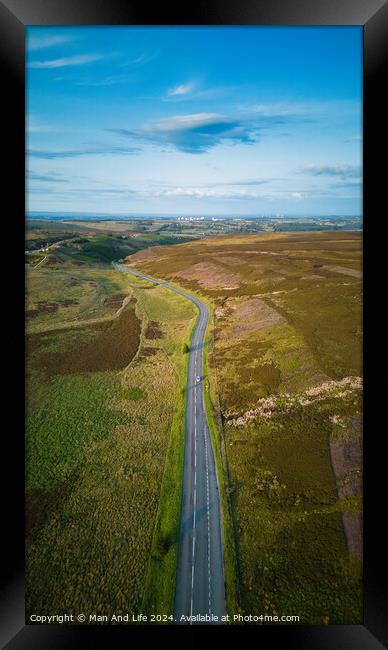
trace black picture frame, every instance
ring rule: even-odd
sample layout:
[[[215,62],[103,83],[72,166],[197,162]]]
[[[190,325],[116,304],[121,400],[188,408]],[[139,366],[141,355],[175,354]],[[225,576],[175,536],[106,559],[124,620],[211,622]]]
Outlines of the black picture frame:
[[[203,634],[220,642],[225,633],[235,644],[248,633],[254,642],[266,647],[274,643],[286,648],[317,650],[377,650],[388,645],[388,608],[385,556],[386,540],[382,530],[386,456],[383,452],[385,389],[384,382],[376,375],[374,364],[376,359],[383,370],[387,367],[387,353],[384,344],[385,322],[380,309],[386,283],[384,279],[385,243],[388,235],[385,214],[385,170],[377,155],[382,144],[386,109],[383,101],[385,48],[388,23],[388,6],[384,0],[240,0],[233,1],[199,0],[195,4],[177,8],[161,3],[154,9],[136,0],[4,0],[0,4],[0,59],[2,66],[2,90],[3,159],[6,163],[6,181],[2,187],[3,227],[3,252],[10,255],[3,271],[2,296],[6,304],[7,328],[2,348],[10,348],[12,361],[3,367],[5,404],[4,411],[11,415],[10,424],[3,427],[2,506],[3,540],[0,644],[10,650],[56,648],[122,647],[129,642],[155,641],[164,645],[171,639],[186,644],[188,627],[55,626],[25,625],[24,618],[24,350],[24,303],[21,298],[24,286],[25,143],[24,138],[24,32],[27,25],[80,25],[84,24],[173,25],[363,25],[364,37],[364,267],[365,286],[364,315],[366,335],[364,341],[365,406],[364,463],[365,468],[364,491],[365,505],[364,530],[364,626],[304,626],[190,627],[190,636],[193,641]]]

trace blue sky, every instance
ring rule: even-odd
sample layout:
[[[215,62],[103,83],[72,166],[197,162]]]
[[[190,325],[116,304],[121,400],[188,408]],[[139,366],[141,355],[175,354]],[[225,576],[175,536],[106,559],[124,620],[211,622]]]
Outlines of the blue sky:
[[[362,111],[362,29],[356,27],[64,27],[27,27],[27,210],[32,211],[67,212],[209,214],[361,215]]]

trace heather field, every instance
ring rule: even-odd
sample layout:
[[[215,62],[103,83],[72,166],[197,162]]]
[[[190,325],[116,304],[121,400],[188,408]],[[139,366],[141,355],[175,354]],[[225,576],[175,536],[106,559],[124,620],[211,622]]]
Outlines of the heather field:
[[[80,301],[68,308],[61,304],[51,316],[44,311],[27,318],[27,417],[26,462],[27,546],[26,550],[27,612],[47,611],[123,613],[144,611],[156,604],[169,610],[173,597],[183,444],[185,357],[183,350],[188,341],[195,317],[194,308],[183,299],[162,288],[129,278],[111,269],[91,266],[81,273],[66,265],[60,270],[28,269],[27,285],[32,306],[69,300]]]
[[[362,484],[361,235],[355,232],[233,234],[141,249],[125,259],[133,268],[181,287],[200,297],[212,310],[205,351],[205,395],[220,481],[224,531],[224,555],[228,612],[299,615],[302,624],[361,622]],[[28,255],[26,286],[27,332],[27,612],[53,607],[65,611],[171,612],[174,594],[184,442],[184,422],[187,346],[197,313],[191,303],[167,290],[112,269],[106,252],[106,239],[129,231],[112,225],[86,225],[82,252],[77,249],[80,223],[60,231],[58,224],[50,236],[69,238],[55,241],[50,251],[35,250]],[[49,232],[31,231],[31,240],[42,242]],[[145,234],[153,239],[151,227]]]
[[[219,437],[234,544],[233,570],[236,580],[238,605],[245,613],[299,614],[301,624],[360,623],[362,619],[361,577],[362,529],[361,475],[362,305],[361,234],[352,232],[243,234],[206,239],[171,247],[160,247],[138,252],[126,260],[138,270],[169,281],[198,295],[213,308],[213,325],[208,365],[210,386],[219,415]]]

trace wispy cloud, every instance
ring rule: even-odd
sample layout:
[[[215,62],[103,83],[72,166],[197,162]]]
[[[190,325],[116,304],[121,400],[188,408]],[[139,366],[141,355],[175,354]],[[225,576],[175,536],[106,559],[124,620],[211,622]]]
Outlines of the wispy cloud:
[[[27,43],[28,50],[33,51],[47,48],[55,46],[64,44],[73,40],[74,40],[72,36],[68,35],[58,35],[46,36],[32,36],[28,38]]]
[[[161,99],[164,101],[178,103],[176,102],[189,101],[204,101],[217,99],[219,100],[223,97],[231,94],[235,95],[241,88],[241,86],[235,85],[229,85],[208,87],[204,87],[199,80],[193,80],[186,83],[170,87]]]
[[[80,195],[87,194],[91,196],[97,194],[106,195],[104,194],[119,195],[128,195],[132,196],[136,194],[136,191],[131,189],[125,188],[99,188],[94,187],[90,188],[73,188],[70,190],[66,190],[66,194],[71,194]]]
[[[169,97],[182,96],[190,94],[193,91],[194,87],[194,82],[190,82],[185,84],[180,85],[170,88],[167,92],[167,96]]]
[[[28,68],[41,69],[48,69],[61,68],[71,66],[75,66],[84,65],[104,58],[103,54],[86,54],[84,55],[77,55],[55,59],[43,61],[32,61],[28,63]]]
[[[67,183],[68,179],[61,178],[54,172],[45,174],[41,174],[33,171],[28,169],[27,174],[27,180],[34,180],[43,182],[62,183]]]
[[[152,61],[157,57],[159,53],[155,52],[150,54],[143,53],[137,56],[122,63],[122,67],[135,67],[139,66],[144,65]]]
[[[186,153],[198,154],[203,153],[223,142],[253,144],[268,130],[296,119],[294,115],[277,114],[274,110],[267,114],[248,114],[240,113],[230,116],[214,113],[205,112],[174,116],[152,121],[136,129],[114,128],[106,129],[124,137],[141,139],[157,145],[173,147]]]
[[[303,105],[292,103],[279,103],[275,104],[254,104],[246,108],[242,107],[242,112],[247,112],[264,117],[271,117],[275,116],[279,117],[303,116],[309,115],[313,112],[310,106]]]
[[[354,114],[358,107],[358,104],[351,100],[338,100],[335,99],[326,101],[308,101],[304,102],[288,101],[273,103],[244,104],[240,106],[240,111],[265,116],[269,116],[273,115],[287,117],[303,118],[303,122],[309,121],[310,122],[318,120],[342,117],[348,117]]]
[[[57,189],[50,188],[44,187],[29,187],[28,190],[28,195],[32,195],[36,194],[37,195],[41,195],[45,196],[49,194],[53,194],[58,197],[58,193]]]
[[[215,185],[220,186],[227,185],[230,186],[255,186],[264,184],[275,181],[282,181],[287,179],[280,177],[272,177],[270,178],[252,179],[242,180],[230,181],[220,182]]]
[[[344,179],[349,178],[356,178],[360,176],[360,168],[357,166],[345,164],[335,164],[331,165],[325,164],[310,164],[303,168],[303,171],[314,176],[334,176],[339,177]]]
[[[331,183],[331,187],[335,189],[349,189],[360,190],[362,186],[362,185],[361,181],[345,181],[341,182]]]
[[[299,199],[303,197],[303,193],[299,191],[274,191],[270,190],[264,191],[256,191],[252,189],[220,188],[221,187],[177,187],[169,189],[153,191],[152,194],[154,197],[158,197],[206,199],[240,199],[244,200],[270,199],[281,196],[290,199]]]
[[[92,87],[102,87],[115,85],[122,84],[128,82],[128,75],[112,75],[98,80],[84,80],[75,82],[75,85],[79,86]]]
[[[133,155],[139,153],[139,149],[134,147],[133,148],[123,147],[101,146],[97,146],[95,147],[91,147],[75,150],[62,150],[58,151],[44,150],[37,150],[33,149],[28,151],[27,154],[29,157],[48,160],[71,158],[90,155]]]

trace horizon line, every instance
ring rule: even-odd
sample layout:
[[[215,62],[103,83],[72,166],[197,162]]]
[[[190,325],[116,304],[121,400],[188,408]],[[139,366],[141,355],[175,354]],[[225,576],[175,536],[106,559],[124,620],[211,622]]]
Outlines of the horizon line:
[[[363,219],[363,215],[330,213],[330,214],[319,213],[315,214],[291,213],[293,214],[259,214],[213,213],[188,213],[180,212],[174,213],[144,212],[115,212],[111,213],[90,211],[50,211],[26,211],[24,216],[35,218],[35,215],[61,216],[66,217],[66,215],[102,216],[111,218],[124,217],[128,218],[141,217],[166,218],[172,217],[179,218],[197,218],[201,217],[218,218],[232,218],[236,219],[240,218],[263,219],[270,218],[274,219],[293,218],[330,218]]]

